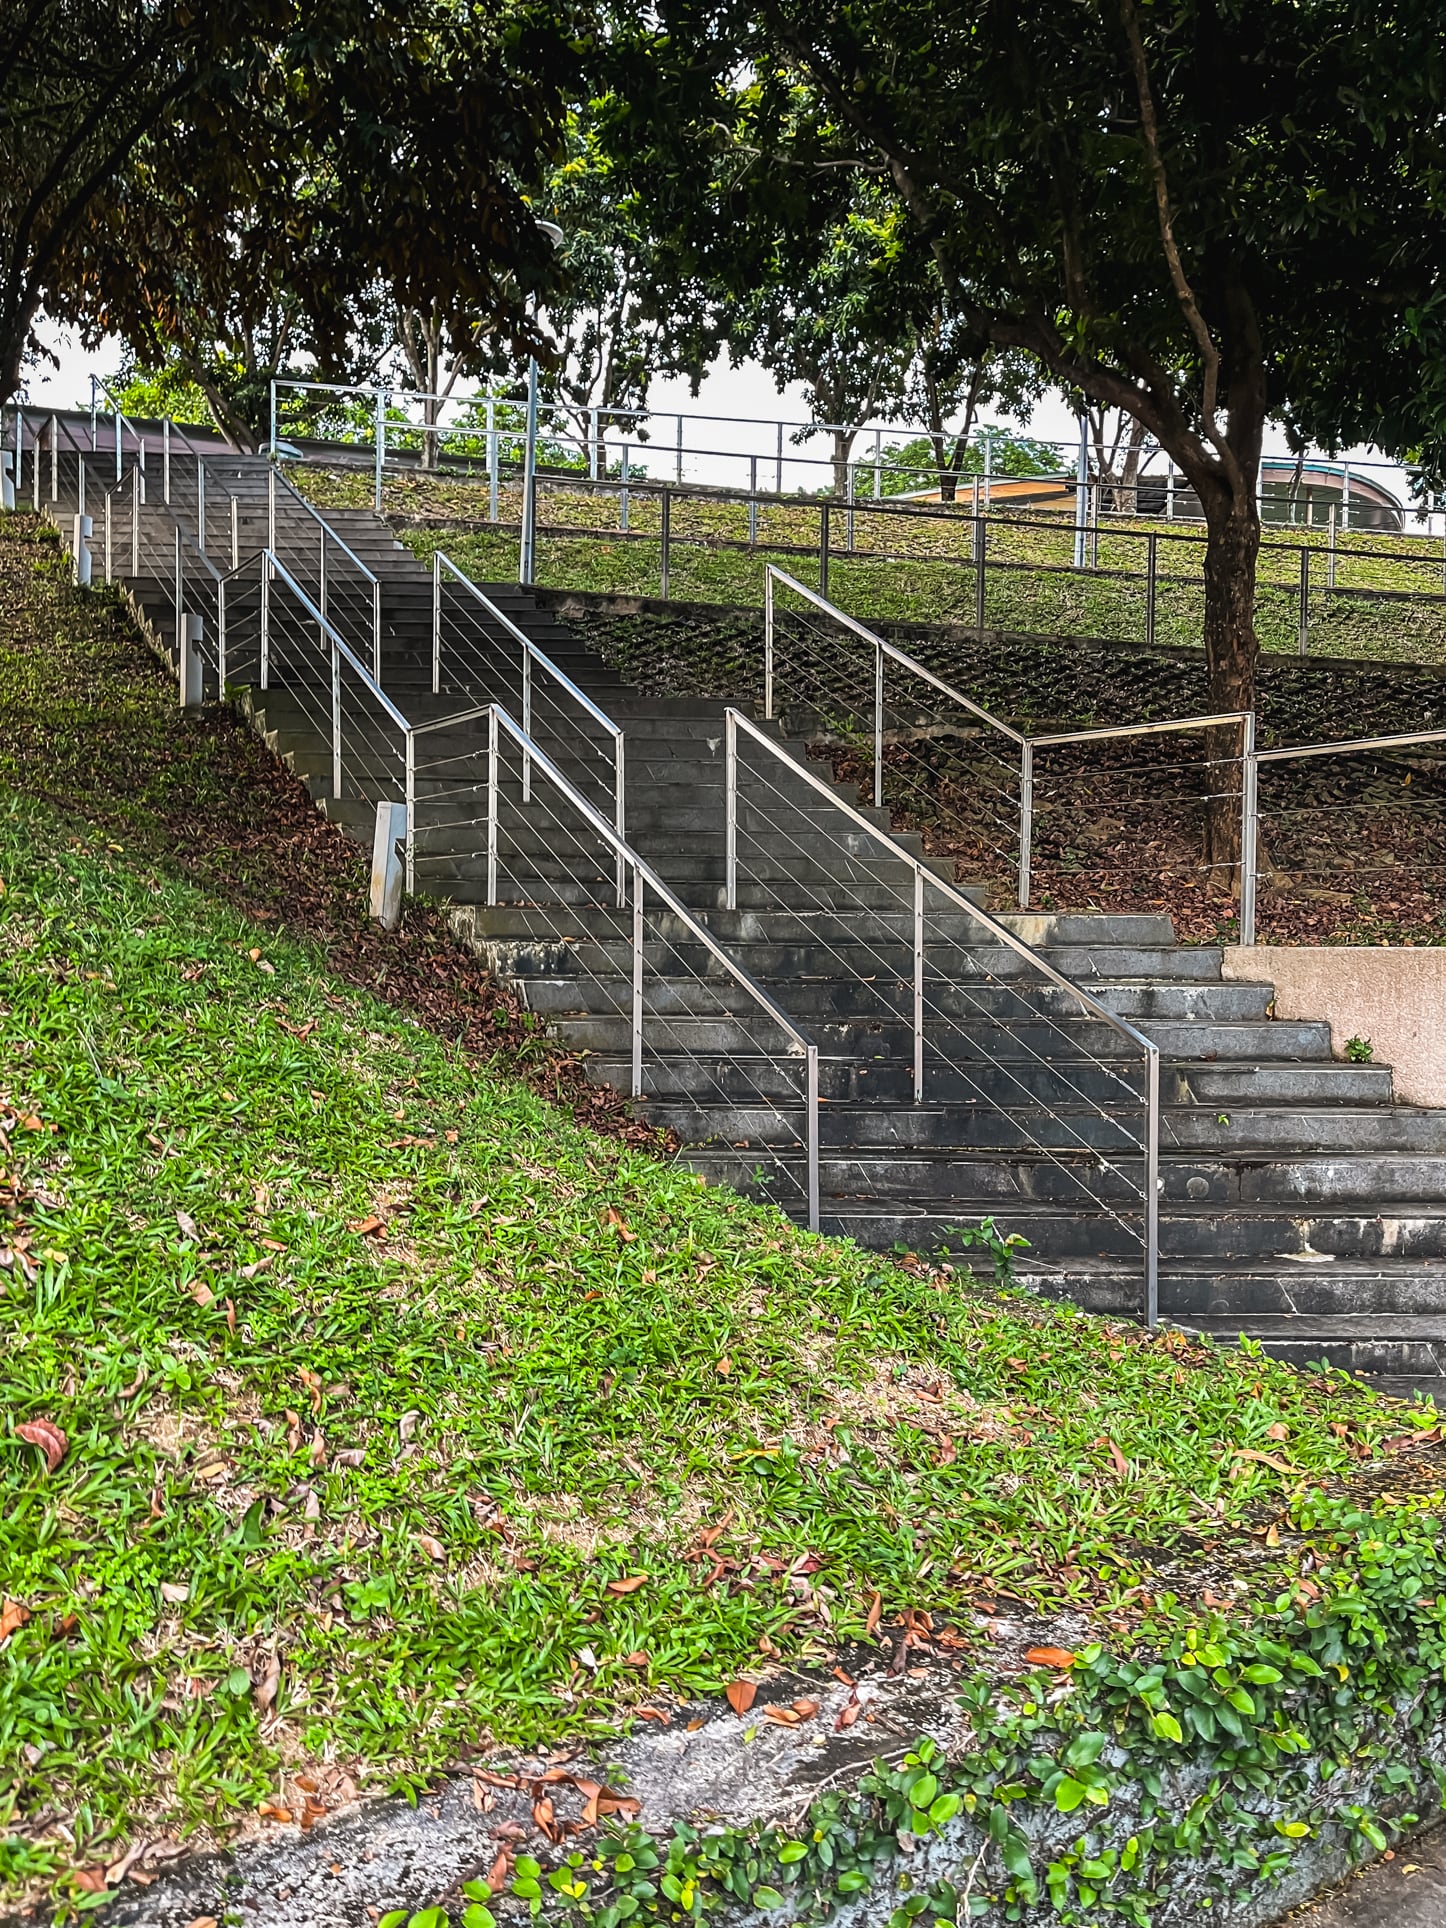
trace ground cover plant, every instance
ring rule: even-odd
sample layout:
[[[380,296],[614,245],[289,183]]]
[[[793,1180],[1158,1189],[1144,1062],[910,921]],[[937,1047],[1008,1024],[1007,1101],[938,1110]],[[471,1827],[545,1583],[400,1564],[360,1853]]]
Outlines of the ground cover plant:
[[[1107,1643],[1156,1639],[1163,1573],[1216,1587],[1243,1547],[1273,1547],[1320,1487],[1371,1472],[1435,1425],[1334,1374],[1298,1376],[1248,1351],[1222,1351],[998,1292],[995,1281],[816,1239],[542,1097],[502,1058],[329,971],[322,932],[255,920],[185,872],[195,861],[139,773],[129,822],[123,782],[86,787],[78,733],[123,754],[123,705],[151,751],[226,730],[167,710],[171,690],[132,657],[98,658],[116,612],[30,569],[48,553],[5,532],[6,662],[32,704],[54,657],[76,700],[51,708],[52,759],[11,759],[0,806],[0,1511],[6,1519],[0,1628],[0,1893],[55,1886],[64,1909],[109,1893],[128,1842],[201,1838],[238,1822],[316,1816],[363,1784],[414,1789],[471,1748],[602,1736],[772,1657],[815,1663],[889,1625],[944,1630],[962,1666],[982,1659],[986,1610],[1073,1611]]]
[[[1199,649],[1203,616],[1202,546],[1197,529],[1131,518],[1112,519],[1091,542],[1091,569],[1072,569],[1074,538],[1068,514],[1026,520],[1000,513],[989,523],[986,619],[992,627],[1144,643],[1146,542],[1152,529],[1159,537],[1155,635],[1158,643]],[[1266,655],[1295,655],[1299,645],[1300,547],[1310,549],[1309,649],[1324,656],[1438,664],[1446,662],[1446,615],[1440,547],[1423,535],[1338,532],[1333,595],[1326,529],[1271,525],[1259,561],[1255,621]],[[837,503],[830,505],[830,595],[864,620],[973,622],[976,610],[972,528],[964,513],[858,507],[852,520]],[[816,587],[821,504],[811,497],[760,505],[752,544],[746,504],[706,496],[676,496],[671,506],[670,594],[681,599],[757,606],[762,600],[764,567],[770,562]],[[660,507],[656,495],[631,491],[625,532],[616,497],[550,481],[540,488],[537,581],[544,586],[636,595],[659,594]],[[515,580],[522,493],[512,480],[499,491],[499,526],[486,524],[486,481],[401,473],[386,478],[384,508],[420,555],[440,546],[480,580]],[[297,469],[297,483],[321,503],[369,507],[374,497],[370,472]]]

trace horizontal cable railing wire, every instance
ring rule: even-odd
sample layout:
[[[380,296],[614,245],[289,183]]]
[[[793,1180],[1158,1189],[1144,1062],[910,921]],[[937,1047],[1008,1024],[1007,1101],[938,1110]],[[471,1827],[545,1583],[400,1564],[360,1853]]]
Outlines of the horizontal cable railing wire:
[[[1257,920],[1280,930],[1286,941],[1300,941],[1295,926],[1301,914],[1331,909],[1333,925],[1344,911],[1395,930],[1429,932],[1439,922],[1446,893],[1446,728],[1416,732],[1266,748],[1254,752],[1252,762],[1259,775],[1258,833],[1246,846],[1251,915],[1241,921],[1240,943],[1250,946],[1258,941]]]
[[[841,1029],[841,1051],[870,1053],[899,1087],[900,1103],[947,1102],[967,1134],[972,1111],[993,1114],[988,1148],[1028,1149],[1054,1173],[1059,1203],[1077,1203],[1113,1222],[1140,1260],[1143,1314],[1152,1325],[1158,1315],[1159,1054],[1155,1045],[905,848],[738,710],[727,711],[726,903],[734,906],[745,877],[772,896],[772,904],[752,914],[807,918],[810,941],[827,961],[832,984],[847,988],[853,1016]],[[822,833],[800,810],[799,781],[829,806],[838,827]],[[1112,1056],[1092,1047],[1091,1036],[1115,1041]]]
[[[479,825],[487,835],[486,912],[500,944],[530,932],[543,967],[520,979],[531,1007],[561,1027],[572,1046],[586,1051],[595,1074],[647,1105],[647,1116],[686,1143],[695,1161],[706,1162],[716,1147],[743,1159],[756,1190],[816,1230],[818,1225],[818,1050],[811,1038],[753,978],[507,711],[495,704],[490,713],[488,803]],[[624,903],[618,906],[614,879],[619,863],[625,871]]]
[[[922,832],[931,851],[950,856],[976,880],[987,876],[1027,895],[1028,739],[927,667],[792,576],[769,565],[765,573],[762,714],[829,755],[837,775],[855,780],[874,805]]]
[[[481,693],[519,715],[524,736],[543,743],[591,805],[610,817],[620,842],[626,835],[625,731],[443,552],[434,553],[431,675],[433,693],[454,688]],[[525,800],[530,784],[530,765],[524,755],[521,778]],[[624,877],[620,859],[615,880],[621,905]]]

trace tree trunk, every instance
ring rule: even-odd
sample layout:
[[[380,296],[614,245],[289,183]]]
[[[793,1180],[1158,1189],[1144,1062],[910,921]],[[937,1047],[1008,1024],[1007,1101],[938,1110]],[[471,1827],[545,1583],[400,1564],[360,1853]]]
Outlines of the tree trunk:
[[[1207,530],[1203,635],[1211,712],[1254,711],[1258,644],[1253,617],[1260,526],[1253,497],[1240,501],[1226,490],[1203,490]],[[1204,858],[1213,884],[1238,888],[1243,776],[1240,727],[1232,724],[1205,732],[1209,775]]]

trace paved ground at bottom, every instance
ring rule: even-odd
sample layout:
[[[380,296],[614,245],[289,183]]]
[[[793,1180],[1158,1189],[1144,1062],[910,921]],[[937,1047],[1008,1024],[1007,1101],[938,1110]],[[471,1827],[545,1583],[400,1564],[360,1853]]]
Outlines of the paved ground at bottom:
[[[1401,1843],[1391,1860],[1379,1860],[1347,1880],[1327,1896],[1287,1916],[1280,1928],[1446,1928],[1446,1827],[1438,1827],[1415,1841]]]

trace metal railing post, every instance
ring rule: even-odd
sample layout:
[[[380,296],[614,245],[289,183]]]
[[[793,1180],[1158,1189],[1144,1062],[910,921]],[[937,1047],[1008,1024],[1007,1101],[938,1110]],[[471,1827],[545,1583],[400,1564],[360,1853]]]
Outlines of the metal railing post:
[[[267,485],[267,546],[273,555],[277,553],[276,524],[276,472],[274,468],[268,468]]]
[[[884,698],[884,654],[881,642],[875,641],[875,675],[874,764],[873,799],[876,810],[883,807]]]
[[[122,419],[120,409],[116,407],[114,413],[115,471],[115,480],[118,484],[123,478]]]
[[[432,624],[432,694],[438,694],[440,689],[441,640],[441,608],[442,604],[440,551],[434,551],[433,569]]]
[[[644,923],[644,884],[640,866],[635,861],[633,868],[632,939],[631,1094],[634,1098],[642,1096]]]
[[[271,379],[269,391],[269,453],[273,462],[277,459],[278,431],[278,403],[276,378]]]
[[[1020,843],[1017,888],[1018,908],[1023,911],[1029,908],[1031,888],[1032,834],[1032,772],[1033,745],[1027,738],[1020,746]]]
[[[373,576],[372,584],[373,676],[379,687],[382,681],[382,603],[380,578]]]
[[[534,357],[529,363],[520,545],[518,582],[524,586],[533,584],[535,574],[536,508],[536,450],[538,426],[538,367]]]
[[[409,728],[405,734],[405,799],[407,834],[407,843],[405,869],[407,894],[413,894],[415,882],[416,780],[415,745],[415,732]]]
[[[171,455],[171,419],[167,417],[163,419],[162,438],[162,469],[163,501],[166,506],[170,505]]]
[[[113,580],[112,504],[113,498],[113,491],[107,491],[104,498],[105,511],[104,520],[104,549],[105,579],[108,584]]]
[[[486,429],[489,499],[489,520],[495,524],[499,514],[499,459],[498,436],[495,424],[495,399],[489,395],[487,402]]]
[[[341,656],[333,640],[331,644],[331,704],[333,797],[338,800],[342,797],[342,709],[341,686]],[[323,631],[323,645],[328,640]]]
[[[589,477],[595,483],[599,480],[601,465],[601,446],[600,413],[597,407],[593,407],[588,411],[589,463]]]
[[[41,483],[42,465],[40,435],[37,429],[32,444],[32,505],[34,512],[38,515],[41,507],[42,493]]]
[[[487,873],[487,904],[494,907],[497,900],[499,774],[498,769],[498,728],[496,706],[489,713],[488,748],[488,804],[486,853]]]
[[[976,580],[975,591],[975,627],[982,640],[986,624],[986,578],[987,522],[981,514],[974,519]]]
[[[1144,1176],[1145,1251],[1144,1308],[1146,1326],[1152,1330],[1158,1325],[1159,1313],[1160,1065],[1158,1048],[1151,1043],[1146,1050],[1145,1145]]]
[[[628,532],[630,527],[629,476],[629,463],[630,453],[628,445],[623,443],[621,453],[621,464],[620,468],[621,484],[619,500],[619,532]]]
[[[819,1069],[818,1046],[811,1044],[806,1047],[806,1068],[805,1091],[808,1230],[816,1233],[820,1230],[819,1140],[820,1109],[819,1104]]]
[[[737,732],[736,721],[730,708],[725,718],[725,908],[733,912],[737,907]]]
[[[77,455],[77,513],[84,515],[86,511],[86,479],[85,456],[83,451]]]
[[[784,427],[783,422],[778,422],[777,428],[776,481],[776,493],[781,496],[783,489],[783,455]]]
[[[676,482],[681,485],[683,481],[684,432],[684,415],[680,412],[677,419],[676,466]]]
[[[203,558],[207,553],[205,478],[205,470],[203,458],[198,454],[196,460],[198,547]]]
[[[1156,627],[1157,559],[1157,547],[1158,537],[1156,531],[1151,531],[1147,538],[1147,589],[1146,612],[1146,646],[1151,648],[1155,645]]]
[[[773,573],[770,567],[765,574],[764,698],[763,714],[765,719],[773,718],[775,606]]]
[[[97,379],[93,374],[90,378],[90,445],[92,453],[98,451],[98,396]]]
[[[224,576],[217,584],[218,666],[218,700],[224,702],[226,695],[227,648],[227,615],[226,602],[227,582]]]
[[[1256,751],[1256,730],[1254,713],[1249,713],[1241,720],[1242,791],[1239,940],[1242,946],[1254,946],[1255,938],[1258,851],[1258,761]]]
[[[827,598],[829,585],[830,547],[830,504],[825,501],[820,503],[819,568],[819,593]]]
[[[59,499],[59,424],[57,415],[52,412],[49,429],[50,477],[50,501],[55,504]]]
[[[1337,518],[1337,507],[1333,504],[1329,507],[1328,526],[1328,548],[1327,589],[1333,592],[1336,586]]]
[[[238,569],[240,564],[239,517],[239,499],[233,494],[230,499],[230,527],[231,569]]]
[[[670,592],[671,497],[668,485],[663,485],[661,491],[660,592],[662,599],[668,599]]]
[[[533,681],[532,651],[525,643],[522,650],[521,679],[522,711],[522,726],[526,744],[523,749],[522,762],[521,799],[524,804],[531,801],[531,763],[530,746],[532,739]]]
[[[138,578],[140,573],[140,486],[141,472],[138,466],[132,469],[131,504],[131,578]]]
[[[326,553],[326,531],[323,525],[319,533],[319,590],[318,605],[321,617],[319,636],[322,648],[326,647],[327,637],[327,607],[328,583]]]
[[[614,738],[614,823],[619,845],[615,860],[617,904],[621,909],[625,901],[626,866],[621,846],[625,841],[626,810],[625,805],[625,735],[620,731]]]
[[[1308,653],[1309,641],[1310,550],[1309,546],[1301,545],[1300,555],[1299,619],[1298,624],[1298,654],[1304,658]]]
[[[269,619],[270,609],[271,556],[267,554],[262,560],[261,574],[260,615],[260,674],[259,685],[262,690],[269,688],[270,648]]]
[[[913,1031],[914,1053],[914,1101],[916,1105],[923,1103],[924,1087],[924,877],[922,868],[914,870],[913,918]]]
[[[174,603],[175,627],[179,662],[184,655],[185,644],[184,621],[184,593],[182,537],[181,528],[177,526],[174,539]]]
[[[377,513],[381,512],[383,504],[383,476],[386,447],[386,412],[387,390],[379,387],[375,393],[375,456],[374,507]]]

